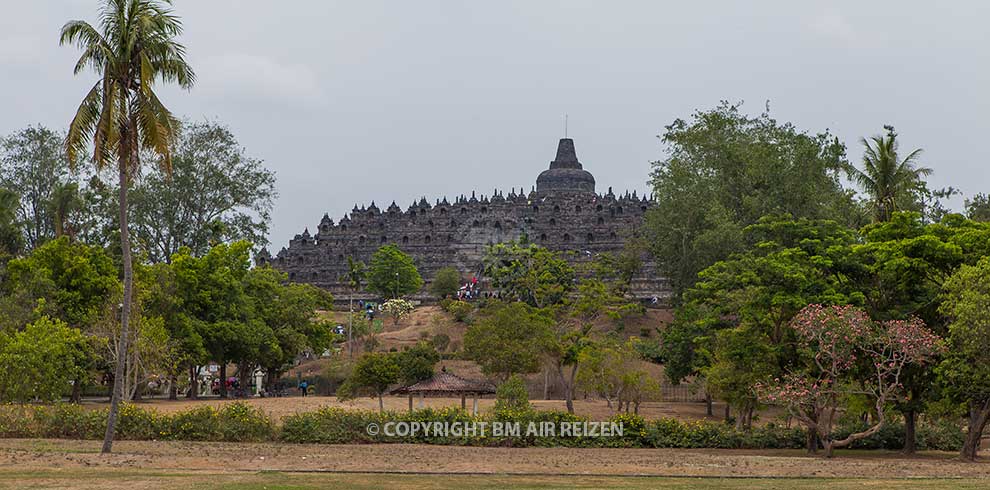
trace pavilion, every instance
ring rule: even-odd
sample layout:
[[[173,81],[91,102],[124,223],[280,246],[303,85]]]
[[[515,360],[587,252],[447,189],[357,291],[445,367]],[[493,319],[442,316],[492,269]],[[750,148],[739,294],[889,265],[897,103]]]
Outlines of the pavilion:
[[[461,408],[466,410],[466,398],[470,395],[473,399],[473,406],[472,411],[473,415],[478,415],[478,397],[488,394],[495,394],[494,385],[484,381],[478,381],[465,379],[448,372],[443,368],[440,372],[428,379],[392,391],[391,394],[395,395],[408,394],[409,411],[413,411],[413,396],[420,395],[420,407],[423,407],[423,400],[426,396],[461,397]]]

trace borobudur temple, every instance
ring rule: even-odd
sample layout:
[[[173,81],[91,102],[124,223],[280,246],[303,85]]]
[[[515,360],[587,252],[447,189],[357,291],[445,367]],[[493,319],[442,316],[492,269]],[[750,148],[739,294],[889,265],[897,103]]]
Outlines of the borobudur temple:
[[[451,202],[445,197],[432,204],[423,198],[403,210],[394,202],[382,210],[373,202],[367,207],[355,207],[336,223],[326,213],[313,233],[306,229],[295,237],[273,257],[266,249],[257,256],[258,264],[268,264],[287,273],[290,281],[313,284],[330,291],[340,300],[351,294],[347,283],[348,257],[367,262],[379,247],[392,242],[413,258],[427,285],[440,268],[451,266],[461,271],[465,278],[474,276],[482,280],[482,259],[487,245],[526,238],[531,242],[555,250],[575,252],[566,255],[573,261],[587,260],[599,254],[620,252],[637,231],[652,200],[629,192],[618,196],[610,189],[604,194],[596,193],[594,176],[579,163],[572,138],[564,138],[559,141],[555,160],[537,178],[535,186],[527,193],[522,189],[505,192],[496,191],[490,196],[459,196]],[[669,285],[657,272],[654,262],[644,253],[643,269],[632,281],[629,293],[648,304],[661,302],[669,296]],[[415,299],[428,300],[425,287]]]

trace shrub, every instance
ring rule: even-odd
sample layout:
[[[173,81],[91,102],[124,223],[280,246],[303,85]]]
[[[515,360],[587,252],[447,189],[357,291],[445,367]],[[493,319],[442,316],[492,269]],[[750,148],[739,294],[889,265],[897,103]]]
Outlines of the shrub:
[[[451,301],[448,305],[446,310],[453,316],[456,321],[465,323],[474,308],[470,303],[463,301]]]
[[[531,410],[531,406],[528,397],[528,390],[523,379],[519,374],[511,376],[497,387],[495,409],[496,413],[509,411],[524,412]]]

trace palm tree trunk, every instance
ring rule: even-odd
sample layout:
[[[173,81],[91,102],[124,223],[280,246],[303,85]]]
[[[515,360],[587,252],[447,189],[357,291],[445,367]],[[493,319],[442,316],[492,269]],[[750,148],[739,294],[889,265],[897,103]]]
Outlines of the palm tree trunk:
[[[128,228],[127,209],[127,194],[129,182],[127,172],[130,167],[129,163],[131,151],[127,143],[128,133],[121,134],[119,165],[119,202],[120,238],[122,253],[123,281],[123,300],[120,313],[121,326],[111,403],[108,415],[106,431],[101,452],[105,454],[111,452],[120,402],[122,398],[129,337],[129,318],[132,295],[132,261]]]

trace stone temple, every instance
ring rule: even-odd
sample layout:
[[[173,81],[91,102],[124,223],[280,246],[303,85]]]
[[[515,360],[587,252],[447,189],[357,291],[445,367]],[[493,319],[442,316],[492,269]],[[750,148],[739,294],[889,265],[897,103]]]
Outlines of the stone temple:
[[[530,192],[511,190],[508,194],[496,190],[491,196],[459,196],[451,202],[445,197],[431,205],[424,197],[403,210],[394,202],[382,210],[373,202],[367,207],[355,207],[336,224],[326,213],[312,234],[308,229],[297,235],[274,257],[265,249],[256,257],[259,264],[268,264],[287,273],[290,281],[314,284],[330,291],[340,300],[351,293],[347,285],[348,257],[368,263],[373,253],[382,245],[393,243],[412,257],[427,285],[439,268],[453,266],[466,277],[477,276],[481,279],[482,259],[487,245],[526,237],[529,241],[550,249],[575,252],[568,255],[572,261],[587,260],[597,254],[621,252],[626,241],[636,233],[652,200],[634,193],[616,196],[610,187],[606,194],[596,194],[596,178],[579,163],[572,138],[559,140],[556,157],[537,178],[536,185]],[[668,282],[658,276],[653,261],[644,255],[644,268],[632,282],[631,293],[643,302],[665,301],[670,293]],[[415,299],[429,300],[425,287]]]

